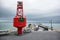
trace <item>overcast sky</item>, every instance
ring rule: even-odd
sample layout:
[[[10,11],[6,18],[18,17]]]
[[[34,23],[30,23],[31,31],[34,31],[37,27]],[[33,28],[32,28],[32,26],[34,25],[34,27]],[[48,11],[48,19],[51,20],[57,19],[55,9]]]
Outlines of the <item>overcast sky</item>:
[[[35,19],[36,17],[49,17],[49,16],[60,16],[60,0],[23,0],[23,4],[24,4],[24,13],[25,15],[35,15]],[[18,0],[0,0],[1,5],[0,6],[5,9],[11,10],[13,13],[11,14],[11,13],[9,15],[11,15],[14,14],[15,15],[16,13],[15,12],[16,12],[16,5]],[[0,15],[1,17],[2,15]],[[20,1],[20,0],[19,0]],[[22,1],[22,0],[21,0]],[[0,13],[1,14],[1,13]],[[3,14],[4,15],[4,14]],[[7,15],[8,16],[8,15]],[[33,17],[34,18],[34,17]]]

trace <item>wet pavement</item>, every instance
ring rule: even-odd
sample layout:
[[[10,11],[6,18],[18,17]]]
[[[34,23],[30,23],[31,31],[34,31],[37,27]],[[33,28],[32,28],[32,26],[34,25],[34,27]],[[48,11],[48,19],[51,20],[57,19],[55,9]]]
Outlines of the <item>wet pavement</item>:
[[[0,40],[60,40],[60,32],[50,31],[39,31],[41,32],[37,32],[27,33],[20,35],[13,34],[5,35],[0,36]]]

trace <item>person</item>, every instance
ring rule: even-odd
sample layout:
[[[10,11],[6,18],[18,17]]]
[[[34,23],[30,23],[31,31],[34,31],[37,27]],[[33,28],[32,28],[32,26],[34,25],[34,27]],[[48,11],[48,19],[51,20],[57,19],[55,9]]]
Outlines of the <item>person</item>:
[[[53,27],[51,27],[51,31],[53,31]]]

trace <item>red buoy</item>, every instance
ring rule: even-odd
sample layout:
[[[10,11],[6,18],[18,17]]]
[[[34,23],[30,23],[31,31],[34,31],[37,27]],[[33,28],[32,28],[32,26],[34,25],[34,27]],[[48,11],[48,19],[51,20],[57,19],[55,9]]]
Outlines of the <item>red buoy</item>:
[[[17,28],[18,30],[18,34],[22,34],[22,28],[26,26],[26,18],[23,14],[23,2],[18,1],[17,8],[16,16],[13,18],[13,26]]]

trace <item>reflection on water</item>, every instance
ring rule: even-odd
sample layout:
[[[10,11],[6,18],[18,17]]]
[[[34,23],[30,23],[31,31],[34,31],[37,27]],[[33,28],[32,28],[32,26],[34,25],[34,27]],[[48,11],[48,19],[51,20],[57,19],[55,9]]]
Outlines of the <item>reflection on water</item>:
[[[5,22],[6,23],[2,22],[0,24],[0,30],[15,30],[17,28],[13,27],[13,23]],[[53,28],[58,29],[60,29],[60,23],[54,23],[52,24]],[[49,23],[41,23],[42,25],[49,26],[50,28],[51,24]],[[27,23],[28,26],[29,23],[31,22]],[[31,23],[33,24],[32,21]],[[38,24],[37,22],[36,24]]]

